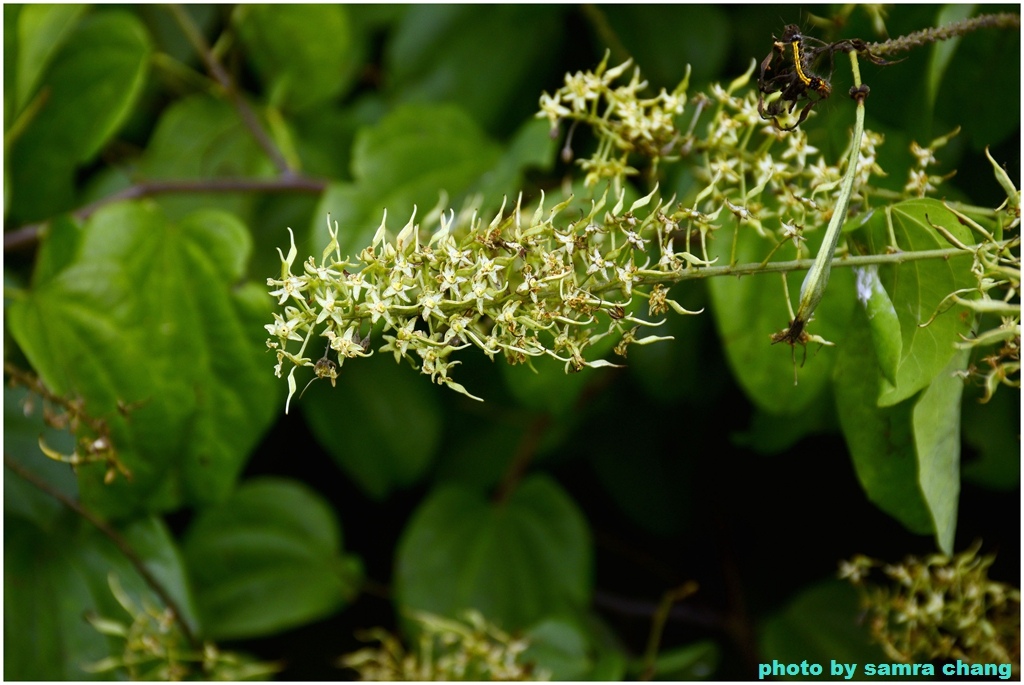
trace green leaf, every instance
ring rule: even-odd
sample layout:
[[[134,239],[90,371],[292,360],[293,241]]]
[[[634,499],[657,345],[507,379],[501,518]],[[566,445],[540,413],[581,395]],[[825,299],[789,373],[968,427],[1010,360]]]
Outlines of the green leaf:
[[[965,308],[956,306],[938,315],[924,329],[920,325],[930,321],[948,295],[958,289],[971,287],[974,279],[970,272],[971,257],[967,255],[948,259],[920,260],[879,269],[879,278],[890,298],[899,320],[902,340],[900,357],[895,383],[883,382],[878,400],[879,406],[892,406],[920,391],[946,366],[956,351],[954,345],[970,332],[973,316]],[[947,248],[951,245],[932,227],[932,223],[940,225],[965,244],[973,244],[974,240],[967,228],[961,225],[956,216],[936,200],[922,199],[904,201],[874,215],[867,225],[869,245],[873,253],[882,254],[889,245],[888,215],[898,248],[905,251],[915,251]]]
[[[818,400],[827,387],[837,349],[808,345],[806,362],[803,351],[783,344],[771,345],[770,336],[786,327],[790,318],[780,277],[776,273],[738,278],[728,277],[710,279],[711,309],[733,375],[752,401],[762,410],[777,415],[798,414]],[[808,328],[809,332],[819,335],[841,347],[854,301],[854,279],[849,269],[833,268],[828,288]],[[767,256],[771,246],[750,226],[743,226],[737,239],[736,263],[759,263]],[[724,264],[729,260],[735,227],[731,221],[715,232],[712,255]],[[805,273],[791,273],[787,278],[790,297],[797,297]],[[808,242],[812,255],[817,250],[824,230],[808,236]],[[790,250],[785,257],[776,256],[781,259],[793,258]],[[794,385],[794,372],[799,380]]]
[[[925,533],[934,531],[939,548],[947,554],[952,554],[956,526],[958,498],[960,487],[960,405],[964,383],[954,374],[965,367],[969,356],[966,350],[957,354],[919,397],[892,407],[872,406],[878,373],[866,333],[860,331],[852,334],[836,365],[835,377],[836,399],[841,425],[861,483],[870,499],[914,532]]]
[[[17,19],[17,41],[18,51],[17,62],[16,93],[14,103],[14,112],[20,112],[28,102],[45,70],[77,24],[86,6],[81,4],[53,5],[29,5],[23,7]]]
[[[82,668],[123,649],[123,641],[109,640],[82,618],[89,613],[124,623],[131,623],[131,618],[111,594],[108,577],[113,573],[139,609],[144,603],[157,608],[164,606],[128,560],[106,537],[74,515],[66,513],[49,535],[16,516],[5,519],[4,592],[5,650],[4,677],[13,680],[90,680],[98,678]],[[164,524],[155,517],[134,522],[120,532],[146,566],[168,591],[189,623],[195,628],[194,611],[177,550]]]
[[[150,54],[150,44],[145,30],[137,18],[127,12],[110,11],[91,15],[80,22],[46,71],[40,87],[48,89],[49,94],[42,108],[12,148],[9,160],[12,182],[12,211],[22,220],[38,219],[70,207],[73,202],[73,173],[77,165],[90,161],[126,120],[144,85]]]
[[[76,480],[71,467],[45,457],[40,450],[39,441],[41,437],[49,447],[63,454],[70,454],[75,448],[74,439],[68,432],[55,430],[43,422],[42,400],[21,387],[4,386],[4,428],[3,435],[4,455],[70,499],[77,499],[78,491]],[[4,510],[6,515],[16,515],[31,521],[44,530],[49,531],[63,509],[59,502],[5,467],[4,472]]]
[[[352,81],[361,58],[346,8],[339,5],[252,5],[239,7],[237,25],[240,36],[255,69],[265,84],[271,104],[297,110],[323,103],[336,97]]]
[[[41,530],[20,518],[8,516],[4,523],[4,653],[4,680],[85,680],[97,678],[82,669],[84,665],[106,657],[109,653],[106,639],[82,620],[82,611],[96,606],[96,598],[74,562],[74,554],[67,544],[56,544],[54,539],[41,534]],[[65,611],[64,606],[74,607],[74,611]]]
[[[960,431],[961,401],[964,383],[956,373],[966,368],[970,355],[970,350],[964,350],[953,356],[945,369],[940,372],[916,402],[913,411],[913,425],[915,448],[918,458],[918,479],[932,518],[938,547],[947,555],[953,555],[960,487],[960,456],[961,438]]]
[[[42,241],[37,255],[35,268],[32,273],[32,282],[34,287],[38,287],[68,266],[74,259],[80,246],[82,230],[80,225],[68,215],[61,215],[53,219],[47,226],[45,230],[45,237]]]
[[[517,631],[550,616],[581,610],[590,599],[592,554],[589,532],[581,512],[555,482],[542,475],[530,476],[503,502],[488,502],[482,494],[455,485],[438,488],[417,510],[402,537],[397,551],[395,593],[403,610],[427,612],[454,617],[466,609],[474,608],[505,629]]]
[[[899,320],[894,307],[878,276],[878,267],[873,265],[862,269],[855,268],[858,301],[864,307],[880,371],[885,379],[894,386],[897,382],[897,375],[902,349],[902,339]]]
[[[342,368],[336,389],[323,380],[313,384],[300,403],[313,434],[343,470],[371,497],[382,499],[395,489],[409,486],[416,482],[432,462],[440,443],[442,416],[437,396],[428,379],[396,364],[390,355],[376,354],[370,358],[354,360]]]
[[[954,36],[947,40],[936,42],[932,47],[927,71],[926,94],[929,109],[933,109],[942,80],[961,40],[960,36]],[[937,16],[935,26],[942,26],[968,18],[975,11],[975,6],[970,4],[950,4],[942,7]]]
[[[770,666],[774,659],[783,664],[817,663],[824,667],[821,677],[799,679],[836,680],[839,676],[830,674],[832,661],[848,664],[880,663],[890,661],[878,646],[872,644],[867,629],[858,623],[860,610],[856,592],[848,583],[829,579],[812,586],[793,598],[785,608],[764,622],[761,628],[759,641],[761,662]],[[776,675],[772,678],[794,679]],[[862,675],[863,670],[859,668],[856,675]]]
[[[934,531],[933,522],[923,493],[918,483],[918,459],[915,450],[912,420],[913,409],[911,401],[888,407],[878,407],[876,402],[880,376],[865,312],[858,307],[853,317],[850,334],[840,349],[834,371],[835,398],[840,424],[860,482],[870,500],[915,533],[926,534]]]
[[[318,254],[329,239],[324,219],[329,213],[341,228],[339,238],[342,254],[357,255],[370,241],[380,223],[386,207],[391,227],[403,226],[417,205],[420,217],[437,204],[443,191],[448,194],[451,206],[459,206],[460,200],[500,160],[501,151],[463,111],[450,105],[406,105],[395,110],[374,127],[362,130],[357,136],[353,152],[352,171],[356,182],[332,184],[324,194],[313,221],[312,236],[313,252]]]
[[[567,9],[559,6],[494,5],[490,6],[456,5],[413,5],[405,12],[386,48],[385,61],[392,78],[391,89],[399,102],[448,102],[457,104],[488,129],[495,130],[499,125],[518,122],[534,113],[539,92],[545,85],[538,77],[561,44],[562,16]]]
[[[330,615],[346,604],[358,590],[359,576],[354,558],[342,556],[341,531],[330,505],[304,484],[277,478],[259,478],[244,483],[224,504],[200,511],[184,537],[183,552],[196,592],[196,603],[208,638],[220,640],[267,635]]]
[[[585,678],[592,666],[585,637],[572,622],[562,619],[546,619],[525,632],[524,638],[531,644],[522,654],[519,660],[523,663],[533,663],[536,669],[542,669],[549,672],[553,681],[577,681]]]
[[[227,102],[205,95],[194,95],[174,102],[162,112],[140,164],[140,173],[149,180],[202,180],[218,178],[248,178],[273,176],[273,167],[250,133],[241,124],[237,111]],[[175,194],[160,196],[154,199],[172,219],[179,219],[196,210],[214,208],[234,213],[245,219],[251,211],[254,198],[253,194]]]
[[[703,640],[680,647],[667,649],[659,653],[655,661],[654,680],[689,681],[709,678],[717,668],[720,658],[720,650],[716,643],[710,640]],[[637,664],[636,670],[641,674],[645,667],[642,661]]]
[[[152,511],[223,498],[229,492],[249,452],[271,420],[280,394],[268,365],[261,328],[272,305],[259,285],[236,286],[248,257],[249,241],[245,228],[229,215],[213,211],[194,214],[175,226],[153,204],[122,203],[108,207],[94,215],[85,228],[77,256],[66,268],[13,303],[8,313],[10,331],[42,379],[54,392],[82,397],[90,415],[107,419],[120,457],[133,473],[133,481],[103,485],[103,468],[81,468],[80,486],[86,502],[106,515],[124,515],[139,508]],[[118,401],[135,407],[126,418],[117,413]]]

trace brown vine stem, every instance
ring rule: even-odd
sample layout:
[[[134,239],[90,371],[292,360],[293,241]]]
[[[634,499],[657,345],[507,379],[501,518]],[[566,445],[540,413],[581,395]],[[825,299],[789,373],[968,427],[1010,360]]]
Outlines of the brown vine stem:
[[[868,44],[868,48],[873,55],[881,56],[906,51],[931,43],[946,40],[966,34],[982,28],[1020,29],[1020,15],[1013,13],[1000,13],[983,15],[955,22],[939,27],[928,28],[886,41]]]
[[[79,221],[83,221],[104,206],[115,202],[159,195],[181,193],[307,193],[316,194],[324,192],[328,181],[296,175],[274,179],[230,179],[142,181],[71,212],[71,216]],[[43,221],[23,226],[4,235],[4,252],[32,247],[37,243],[42,231],[50,221]]]
[[[109,539],[129,561],[147,584],[173,614],[185,638],[195,650],[201,652],[203,645],[191,629],[177,603],[162,584],[149,570],[142,559],[131,545],[120,533],[82,505],[54,488],[48,483],[24,467],[6,453],[4,459],[5,466],[17,475],[44,493],[57,500],[90,523]]]
[[[293,175],[294,171],[278,148],[271,139],[225,69],[216,58],[207,42],[195,23],[181,5],[170,5],[169,10],[188,40],[200,56],[212,76],[224,90],[239,113],[244,123],[257,142],[270,158],[276,169],[286,177]]]

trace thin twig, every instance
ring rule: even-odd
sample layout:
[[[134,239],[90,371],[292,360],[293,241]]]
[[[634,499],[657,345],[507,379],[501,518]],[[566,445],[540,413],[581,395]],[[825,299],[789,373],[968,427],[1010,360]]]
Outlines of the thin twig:
[[[673,604],[683,600],[697,592],[699,586],[696,582],[691,580],[665,593],[652,620],[652,624],[647,646],[644,656],[644,669],[639,679],[645,681],[652,680],[656,673],[656,659],[660,646],[664,628]]]
[[[983,15],[955,22],[939,27],[933,27],[914,32],[898,38],[876,43],[872,43],[867,46],[870,52],[877,56],[881,56],[905,51],[931,43],[964,35],[978,29],[987,28],[1020,29],[1020,15],[1013,13]]]
[[[142,181],[70,212],[71,216],[78,221],[83,221],[103,207],[114,202],[167,194],[184,193],[304,193],[317,194],[323,192],[329,183],[325,180],[296,175],[273,179],[243,178],[232,178],[193,180]],[[44,221],[25,225],[16,230],[4,234],[4,252],[32,247],[37,243],[41,232],[50,221]]]
[[[201,57],[211,75],[224,90],[238,111],[244,123],[256,141],[270,158],[278,172],[287,177],[295,173],[281,152],[260,123],[255,113],[235,86],[234,82],[215,56],[204,37],[184,8],[179,5],[170,5],[169,10],[181,28],[186,38]]]
[[[202,651],[202,644],[191,629],[177,603],[156,577],[149,570],[132,546],[121,534],[79,503],[65,495],[24,467],[5,453],[4,460],[6,467],[44,493],[54,498],[83,518],[95,527],[110,540],[129,561],[147,584],[173,614],[185,638],[196,651]]]

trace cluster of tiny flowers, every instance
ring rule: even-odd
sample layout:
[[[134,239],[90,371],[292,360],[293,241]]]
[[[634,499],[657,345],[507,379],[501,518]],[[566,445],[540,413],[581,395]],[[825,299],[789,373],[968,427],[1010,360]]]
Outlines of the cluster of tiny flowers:
[[[910,150],[916,162],[914,167],[910,169],[904,189],[905,194],[915,197],[928,197],[949,177],[929,173],[929,169],[938,163],[934,153],[945,145],[961,130],[958,128],[950,133],[934,140],[926,147],[922,147],[915,141],[911,142]]]
[[[572,198],[545,212],[543,196],[535,211],[523,210],[521,196],[508,214],[503,206],[489,223],[472,211],[431,212],[420,227],[413,217],[396,236],[389,236],[384,218],[370,246],[355,257],[341,255],[335,225],[320,261],[310,257],[294,274],[295,246],[282,259],[282,277],[267,281],[283,312],[275,314],[267,344],[276,351],[278,377],[288,362],[289,403],[296,390],[295,369],[307,366],[333,383],[344,360],[370,355],[377,335],[384,341],[378,350],[409,362],[437,383],[473,397],[452,378],[452,353],[470,346],[514,364],[547,354],[564,362],[567,370],[610,365],[605,360],[588,361],[584,350],[610,333],[620,337],[616,352],[624,354],[628,343],[645,344],[662,338],[636,336],[637,328],[651,323],[635,317],[631,306],[637,293],[647,298],[651,315],[683,308],[665,296],[664,287],[711,263],[708,244],[726,221],[765,239],[764,262],[789,245],[787,259],[808,257],[804,233],[824,229],[833,212],[845,163],[830,164],[802,130],[781,131],[758,114],[756,89],[749,87],[755,66],[724,87],[716,84],[695,97],[686,128],[676,128],[684,110],[687,78],[673,92],[642,100],[639,93],[646,85],[636,69],[627,85],[615,85],[632,63],[608,69],[604,61],[595,71],[567,75],[565,87],[541,98],[539,116],[548,118],[555,130],[563,119],[592,128],[599,142],[594,157],[579,162],[591,184],[605,178],[604,192],[583,215],[565,212]],[[657,189],[625,209],[623,186],[633,164],[654,166],[666,159],[690,164],[698,185],[687,203],[656,199]],[[876,161],[882,136],[865,130],[857,161],[853,216],[867,210],[877,192],[870,180],[884,173]],[[932,163],[931,155],[918,147],[923,167]],[[919,189],[909,184],[902,197],[916,197]]]
[[[653,336],[636,338],[638,327],[659,325],[634,316],[630,307],[642,284],[703,260],[673,245],[677,223],[660,211],[660,200],[644,219],[633,213],[650,203],[653,193],[624,209],[623,194],[609,211],[604,197],[592,203],[588,214],[565,217],[571,199],[545,211],[543,198],[529,220],[525,218],[519,201],[509,214],[503,206],[488,224],[472,212],[435,213],[441,226],[424,242],[414,215],[394,239],[388,236],[385,216],[372,242],[355,260],[340,255],[336,225],[329,228],[331,239],[319,262],[309,257],[299,275],[292,272],[296,251],[293,237],[288,257],[282,255],[282,278],[267,281],[283,310],[265,327],[272,336],[267,345],[277,353],[276,375],[282,376],[285,361],[294,366],[288,374],[289,400],[296,389],[295,368],[310,366],[318,378],[337,379],[338,367],[348,359],[370,355],[374,327],[379,324],[384,344],[377,350],[407,361],[436,382],[473,398],[452,376],[452,353],[473,346],[492,359],[499,354],[512,364],[526,363],[531,357],[549,356],[564,362],[566,372],[615,364],[585,358],[587,348],[607,335],[619,335],[638,345],[668,338]],[[656,289],[646,293],[653,313],[690,313]],[[325,338],[323,356],[315,362],[308,351],[314,336]],[[660,260],[654,265],[646,249],[652,241],[660,250]]]
[[[953,557],[935,555],[920,559],[911,556],[901,564],[892,565],[860,555],[841,564],[840,576],[854,584],[869,618],[871,633],[891,658],[903,662],[950,658],[972,663],[1011,663],[1015,674],[1020,672],[1020,590],[988,578],[988,570],[994,561],[994,556],[978,556],[979,543],[969,549]],[[880,573],[884,578],[872,582],[871,577]]]
[[[522,663],[522,653],[530,646],[526,640],[512,637],[487,621],[478,612],[469,611],[463,620],[453,620],[421,613],[414,617],[422,629],[418,650],[407,651],[395,636],[381,628],[366,632],[365,639],[379,643],[378,647],[368,647],[343,657],[340,661],[342,666],[355,670],[362,681],[541,681],[550,679],[550,674],[527,663]]]
[[[592,157],[579,161],[586,174],[585,185],[592,188],[602,180],[610,179],[620,184],[623,177],[636,174],[637,170],[629,165],[629,154],[637,154],[655,160],[669,155],[681,139],[674,120],[684,112],[689,75],[670,93],[663,89],[652,98],[640,97],[648,84],[641,78],[639,68],[634,69],[629,83],[614,85],[615,81],[630,68],[632,60],[607,70],[608,55],[595,70],[566,75],[564,86],[551,95],[545,93],[541,96],[538,117],[549,119],[553,134],[557,134],[561,120],[588,125],[599,139],[599,149]]]
[[[159,609],[149,606],[138,607],[125,591],[112,573],[108,584],[121,607],[132,617],[130,622],[91,615],[86,616],[96,630],[109,637],[123,641],[122,653],[82,667],[88,672],[114,676],[135,681],[181,681],[185,680],[234,681],[268,678],[281,669],[278,665],[258,662],[233,653],[220,651],[213,643],[204,643],[201,649],[193,649],[186,642],[173,613],[168,609]]]

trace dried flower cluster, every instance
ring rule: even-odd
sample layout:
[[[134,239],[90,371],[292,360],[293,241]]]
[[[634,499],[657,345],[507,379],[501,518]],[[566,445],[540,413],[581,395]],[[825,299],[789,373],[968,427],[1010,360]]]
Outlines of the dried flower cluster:
[[[549,674],[521,662],[522,653],[530,646],[526,640],[514,638],[488,622],[478,612],[468,611],[462,621],[418,613],[414,618],[422,630],[417,650],[407,652],[398,638],[381,628],[368,631],[364,639],[379,642],[379,647],[367,647],[340,659],[341,666],[356,670],[363,681],[524,681],[549,680]]]
[[[105,465],[104,483],[110,484],[120,475],[131,481],[131,473],[119,458],[106,420],[92,416],[87,412],[84,401],[79,398],[70,398],[53,393],[38,377],[11,364],[5,363],[4,369],[12,385],[23,385],[30,393],[23,402],[23,410],[26,416],[31,415],[36,409],[37,397],[42,406],[42,419],[46,425],[60,431],[66,431],[77,436],[76,448],[69,454],[64,454],[50,447],[40,434],[39,446],[44,455],[53,460],[68,464],[77,471],[79,466],[97,463]],[[134,407],[119,405],[119,410],[126,416]]]
[[[233,653],[220,651],[213,643],[205,643],[201,650],[191,649],[182,633],[172,611],[145,605],[140,609],[123,588],[115,575],[111,573],[108,580],[112,593],[122,607],[131,617],[130,623],[90,614],[87,618],[100,633],[125,641],[122,655],[108,657],[84,667],[88,672],[109,674],[132,680],[163,681],[201,680],[228,681],[265,679],[281,669],[278,665],[257,662]]]
[[[962,348],[991,348],[992,352],[980,358],[980,366],[974,363],[962,374],[966,379],[978,381],[985,390],[981,402],[988,402],[1000,385],[1020,389],[1021,310],[1020,305],[1021,263],[1020,258],[1020,194],[1007,173],[986,151],[997,180],[1007,195],[1007,199],[997,210],[996,232],[991,233],[974,221],[951,208],[963,224],[971,228],[982,239],[979,247],[973,248],[959,243],[947,235],[947,239],[974,257],[972,272],[977,279],[978,286],[970,291],[953,293],[946,299],[972,309],[984,317],[997,318],[999,323],[958,344]],[[974,298],[960,297],[968,293]]]
[[[891,565],[861,555],[841,564],[840,577],[848,579],[858,589],[862,606],[867,610],[872,634],[891,658],[903,662],[945,658],[958,659],[971,663],[1011,663],[1016,677],[1020,666],[1020,593],[1016,588],[988,579],[988,572],[995,556],[979,556],[980,542],[952,558],[942,555],[933,555],[923,559],[909,557],[901,564]],[[881,571],[885,579],[873,582],[869,577]]]

